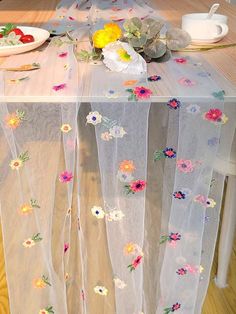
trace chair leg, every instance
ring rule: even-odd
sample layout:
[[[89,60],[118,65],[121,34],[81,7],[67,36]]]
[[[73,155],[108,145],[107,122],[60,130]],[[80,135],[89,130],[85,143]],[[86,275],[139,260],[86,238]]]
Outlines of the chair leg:
[[[218,264],[217,275],[215,279],[215,283],[219,288],[223,288],[227,286],[227,278],[228,268],[232,251],[236,221],[236,176],[229,176],[228,179],[226,193],[225,204],[222,223],[220,235],[219,251],[218,256]]]

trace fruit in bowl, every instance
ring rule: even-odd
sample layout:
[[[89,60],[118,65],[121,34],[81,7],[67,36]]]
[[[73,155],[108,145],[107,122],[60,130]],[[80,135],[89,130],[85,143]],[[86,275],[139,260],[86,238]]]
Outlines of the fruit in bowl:
[[[3,46],[7,46],[18,45],[22,44],[31,43],[35,41],[35,39],[33,35],[29,34],[24,34],[24,33],[21,29],[10,23],[7,23],[0,31],[0,47]]]

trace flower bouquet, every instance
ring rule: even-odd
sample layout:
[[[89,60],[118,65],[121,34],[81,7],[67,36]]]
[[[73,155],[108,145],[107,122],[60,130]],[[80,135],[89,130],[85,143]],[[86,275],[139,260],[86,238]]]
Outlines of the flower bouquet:
[[[117,23],[109,23],[105,24],[103,29],[100,29],[94,32],[91,37],[92,50],[90,51],[82,50],[78,52],[78,58],[82,61],[89,61],[102,60],[105,65],[112,71],[126,73],[141,74],[147,71],[147,63],[152,61],[159,62],[164,62],[170,59],[171,51],[174,51],[184,48],[190,44],[191,38],[187,32],[177,28],[172,28],[165,31],[165,25],[163,21],[158,19],[148,18],[142,20],[136,17],[124,21],[122,29]]]

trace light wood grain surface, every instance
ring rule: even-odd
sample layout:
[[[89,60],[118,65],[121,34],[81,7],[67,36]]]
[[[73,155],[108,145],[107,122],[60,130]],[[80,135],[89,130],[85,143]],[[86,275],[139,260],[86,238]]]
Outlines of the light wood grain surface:
[[[13,22],[17,24],[26,24],[38,26],[48,20],[53,13],[53,11],[58,1],[54,0],[4,0],[0,2],[0,20],[1,24],[9,22]],[[232,255],[229,276],[229,286],[225,289],[218,289],[214,284],[214,277],[216,273],[217,260],[215,257],[212,273],[211,280],[206,300],[202,314],[236,314],[236,278],[235,274],[236,266],[236,245]],[[183,0],[179,1],[175,0],[155,0],[155,4],[161,12],[163,16],[175,25],[179,26],[181,15],[190,12],[206,12],[210,6],[212,2],[208,0]],[[232,81],[236,87],[236,48],[227,48],[229,49],[209,52],[203,54],[208,61],[226,77]],[[7,292],[7,286],[4,267],[4,262],[2,238],[0,235],[0,314],[10,314]],[[230,33],[223,42],[227,43],[236,42],[236,6],[232,6],[226,3],[222,0],[219,0],[221,7],[219,13],[223,13],[229,16]],[[86,203],[93,202],[96,195],[87,194]],[[91,184],[91,173],[88,173],[87,178],[84,178],[85,182],[87,180],[89,187]],[[85,153],[86,155],[86,146]]]

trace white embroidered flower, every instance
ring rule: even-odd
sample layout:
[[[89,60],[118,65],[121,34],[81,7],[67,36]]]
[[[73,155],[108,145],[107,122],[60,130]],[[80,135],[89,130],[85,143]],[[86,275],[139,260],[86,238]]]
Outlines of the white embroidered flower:
[[[61,131],[64,133],[69,133],[72,129],[70,125],[68,124],[63,124],[61,127]]]
[[[90,112],[88,116],[87,114],[86,120],[87,118],[87,123],[92,123],[90,124],[96,125],[100,123],[101,123],[102,119],[102,117],[99,112],[95,111],[94,112]]]
[[[186,111],[191,114],[199,114],[200,112],[200,106],[198,105],[192,104],[190,105],[186,108]]]
[[[11,160],[11,161],[9,165],[11,168],[11,169],[16,170],[17,170],[22,167],[23,163],[23,162],[22,160],[18,158],[19,159]]]
[[[36,242],[30,238],[29,238],[22,243],[24,247],[29,248],[30,248],[36,244]]]
[[[104,93],[105,97],[109,98],[110,99],[115,99],[119,97],[120,95],[120,93],[115,91],[116,90],[109,90]]]
[[[98,218],[96,219],[103,219],[105,217],[105,213],[103,209],[102,208],[97,206],[93,206],[91,209],[92,215],[96,217]]]
[[[103,49],[104,63],[109,69],[116,72],[120,72],[139,75],[147,72],[147,66],[146,62],[129,44],[124,42],[117,41],[109,44]]]
[[[209,198],[206,200],[206,207],[209,208],[214,208],[216,205],[216,203],[213,199]]]
[[[94,286],[94,291],[95,293],[103,296],[107,296],[108,292],[108,289],[106,287],[102,286],[96,286],[95,288]]]
[[[124,172],[123,172],[119,170],[117,174],[117,178],[122,182],[130,182],[134,180],[134,176],[133,178],[132,174]]]
[[[123,212],[120,210],[112,210],[114,211],[110,211],[107,215],[107,220],[110,221],[118,221],[122,220],[125,216]]]
[[[105,132],[101,134],[101,139],[105,141],[109,141],[113,138],[111,134],[109,132]]]
[[[117,126],[113,126],[113,127],[109,129],[110,134],[115,138],[123,138],[124,135],[127,134],[123,127]]]
[[[202,273],[204,270],[204,268],[201,264],[199,267],[199,273]]]
[[[126,283],[117,277],[116,276],[113,280],[115,284],[115,286],[119,289],[123,289],[127,286]]]

